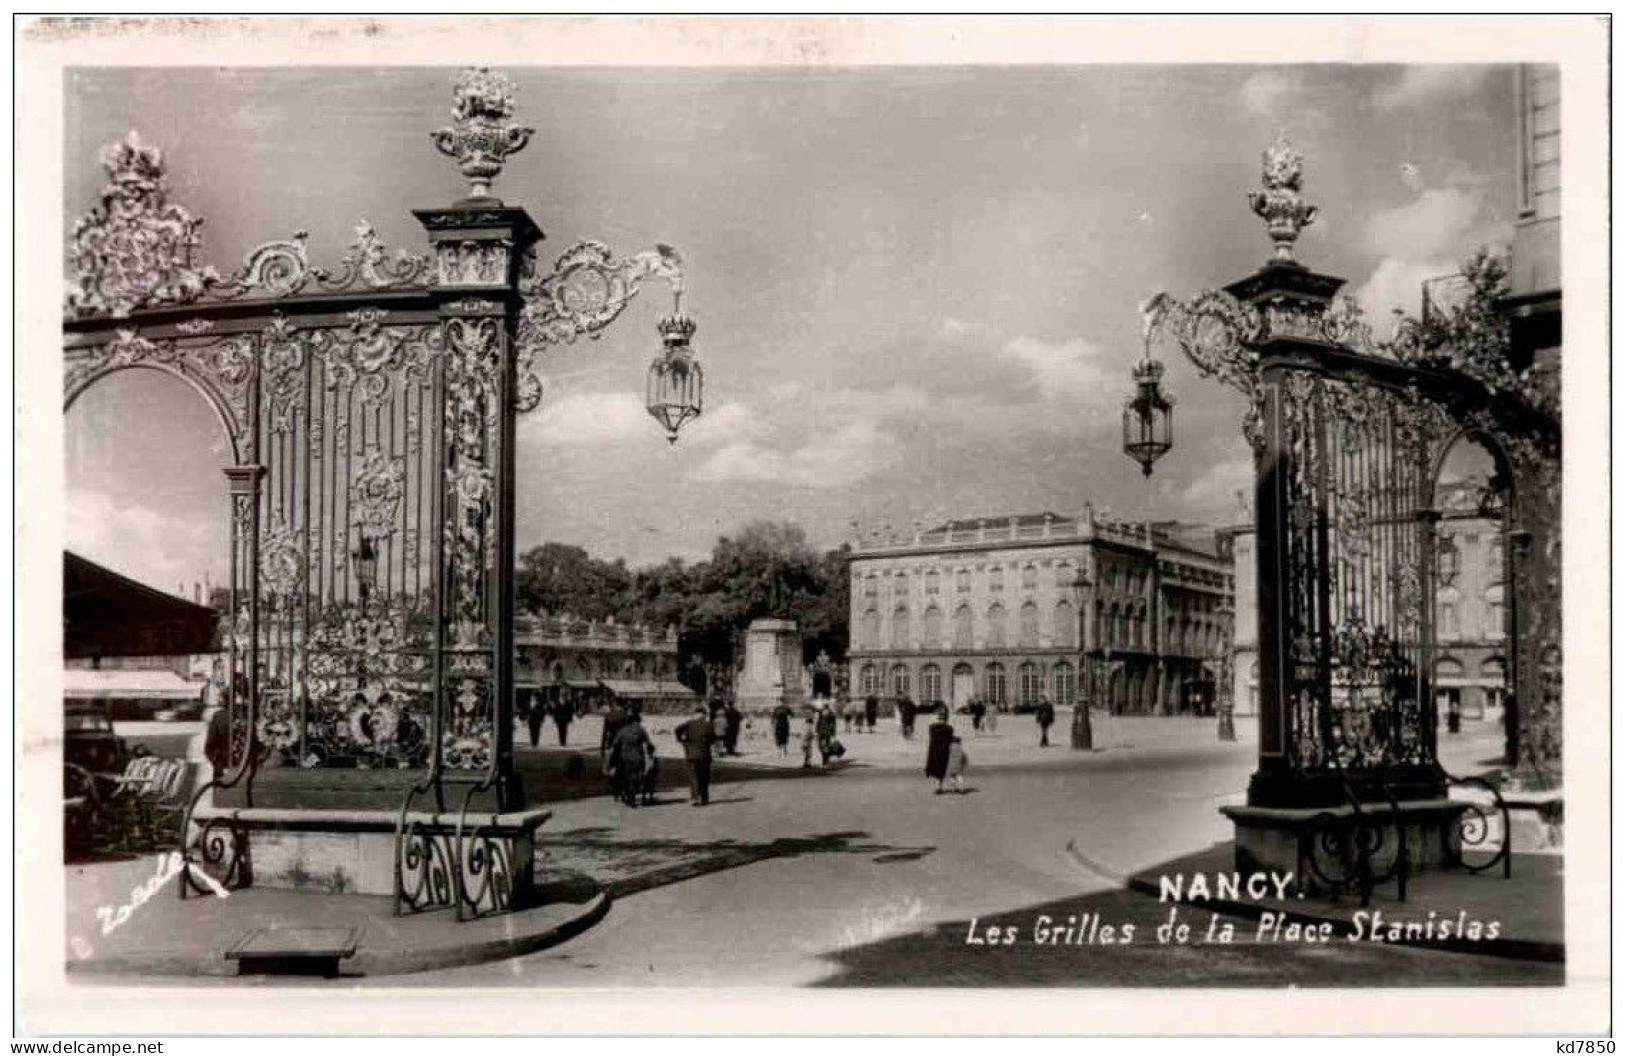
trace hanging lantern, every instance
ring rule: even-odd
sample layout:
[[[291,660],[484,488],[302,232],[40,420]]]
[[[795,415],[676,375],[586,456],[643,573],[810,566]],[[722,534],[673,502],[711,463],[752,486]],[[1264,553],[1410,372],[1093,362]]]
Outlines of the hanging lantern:
[[[1123,448],[1126,454],[1140,465],[1145,476],[1151,476],[1154,463],[1172,448],[1172,400],[1161,391],[1160,382],[1165,367],[1148,353],[1134,368],[1133,377],[1137,387],[1135,392],[1126,402],[1123,409]]]
[[[663,349],[651,364],[648,371],[646,405],[648,411],[666,431],[668,442],[674,444],[683,425],[702,414],[703,372],[693,356],[689,343],[696,329],[695,321],[679,313],[661,320],[657,327],[662,339]]]

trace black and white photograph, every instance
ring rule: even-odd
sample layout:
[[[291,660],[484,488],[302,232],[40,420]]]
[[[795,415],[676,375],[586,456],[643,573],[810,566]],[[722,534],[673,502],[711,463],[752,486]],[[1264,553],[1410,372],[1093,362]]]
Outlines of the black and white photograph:
[[[20,21],[40,93],[20,106],[19,238],[16,795],[18,923],[39,941],[17,945],[18,1034],[221,1033],[1439,1033],[1598,1035],[1610,1030],[1607,191],[1608,19],[1415,19],[753,18],[373,18]],[[657,1011],[674,992],[759,999],[747,1018]],[[958,1020],[956,997],[1033,1002],[1054,1020]],[[148,1002],[244,1011],[202,1024],[114,1016]],[[458,994],[525,1007],[511,1022],[458,1017]],[[1335,1011],[1294,1019],[1291,995]],[[411,1028],[368,1007],[412,1007]]]

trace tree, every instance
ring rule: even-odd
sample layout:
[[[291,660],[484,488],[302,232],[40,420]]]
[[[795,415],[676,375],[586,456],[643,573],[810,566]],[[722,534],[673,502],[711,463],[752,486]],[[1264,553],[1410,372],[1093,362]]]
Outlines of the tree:
[[[522,554],[516,576],[515,604],[524,610],[560,613],[596,620],[626,612],[632,595],[633,577],[623,559],[607,562],[593,558],[583,548],[559,543],[545,543]]]

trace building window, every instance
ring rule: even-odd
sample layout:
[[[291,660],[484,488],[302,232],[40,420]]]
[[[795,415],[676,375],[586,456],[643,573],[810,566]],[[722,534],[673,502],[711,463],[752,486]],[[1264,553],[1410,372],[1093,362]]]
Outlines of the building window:
[[[1070,648],[1075,646],[1077,625],[1072,606],[1067,601],[1063,600],[1056,605],[1054,619],[1054,643],[1059,648]]]
[[[1021,577],[1023,590],[1031,590],[1036,589],[1038,576],[1038,570],[1036,565],[1030,563],[1023,567]]]
[[[971,589],[971,582],[970,571],[964,568],[960,568],[955,572],[956,580],[956,593],[969,593]]]
[[[961,605],[954,613],[954,648],[962,650],[970,650],[973,646],[972,614],[968,605]]]
[[[921,671],[920,688],[922,700],[929,702],[942,699],[941,671],[939,666],[933,663],[924,666]]]
[[[908,580],[906,572],[898,571],[893,578],[893,593],[895,601],[908,598],[909,589]]]
[[[942,647],[942,614],[940,609],[933,605],[926,609],[923,619],[922,634],[922,649],[936,649]]]
[[[878,611],[871,608],[862,615],[860,640],[862,648],[878,648],[880,644],[880,619]]]
[[[860,670],[860,683],[861,691],[865,696],[878,695],[880,690],[878,672],[874,664],[865,664]]]
[[[906,607],[900,606],[895,610],[892,619],[891,642],[893,650],[907,650],[909,642],[909,614]]]
[[[1039,639],[1039,619],[1038,608],[1035,603],[1029,601],[1024,603],[1020,611],[1020,644],[1024,647],[1037,647]]]
[[[1077,680],[1075,671],[1071,664],[1063,661],[1055,664],[1053,668],[1053,678],[1054,694],[1056,703],[1064,705],[1071,704],[1076,700]]]
[[[1055,582],[1057,586],[1066,587],[1074,586],[1076,579],[1076,574],[1071,562],[1063,561],[1056,565],[1056,577]]]
[[[864,595],[867,597],[874,597],[878,595],[878,576],[871,574],[866,577],[864,587]]]
[[[1005,704],[1007,699],[1007,688],[1006,673],[1002,664],[995,662],[989,664],[985,671],[985,695],[990,703],[997,707]]]
[[[891,688],[893,697],[900,699],[909,695],[910,691],[910,683],[909,670],[905,665],[897,664],[891,668]]]
[[[989,648],[1003,648],[1006,643],[1005,610],[1002,605],[995,603],[989,608],[987,615],[988,632],[987,637],[987,644]]]
[[[940,591],[940,574],[938,570],[934,568],[926,572],[924,592],[928,595],[937,595]]]
[[[1440,634],[1442,638],[1453,639],[1458,638],[1460,633],[1460,626],[1457,606],[1449,601],[1439,605],[1439,618]]]
[[[1004,568],[998,564],[988,569],[988,589],[992,592],[1002,592],[1004,588]]]
[[[1025,705],[1037,703],[1044,690],[1042,673],[1040,667],[1035,663],[1029,661],[1022,663],[1018,669],[1018,682],[1019,702]]]

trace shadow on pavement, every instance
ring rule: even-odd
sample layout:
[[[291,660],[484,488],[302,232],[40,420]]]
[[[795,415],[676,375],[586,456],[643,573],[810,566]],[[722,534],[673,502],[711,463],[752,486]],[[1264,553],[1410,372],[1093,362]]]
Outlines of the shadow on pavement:
[[[609,779],[602,771],[603,761],[596,749],[589,747],[579,751],[546,747],[515,752],[515,764],[531,801],[540,804],[554,803],[610,795]],[[745,763],[724,756],[713,763],[712,784],[814,779],[831,777],[844,771],[872,769],[869,764],[845,761],[822,767],[803,768]],[[684,791],[686,800],[687,770],[682,760],[661,756],[655,778],[656,791]],[[571,765],[572,758],[581,760],[579,764]]]
[[[602,826],[559,831],[538,840],[538,868],[544,883],[590,875],[604,891],[617,898],[679,882],[772,859],[785,859],[817,854],[863,854],[876,856],[875,861],[915,861],[934,852],[936,847],[902,847],[868,841],[866,832],[846,831],[803,837],[785,837],[762,843],[728,839],[708,841],[657,838],[633,839],[612,837],[620,830]]]

